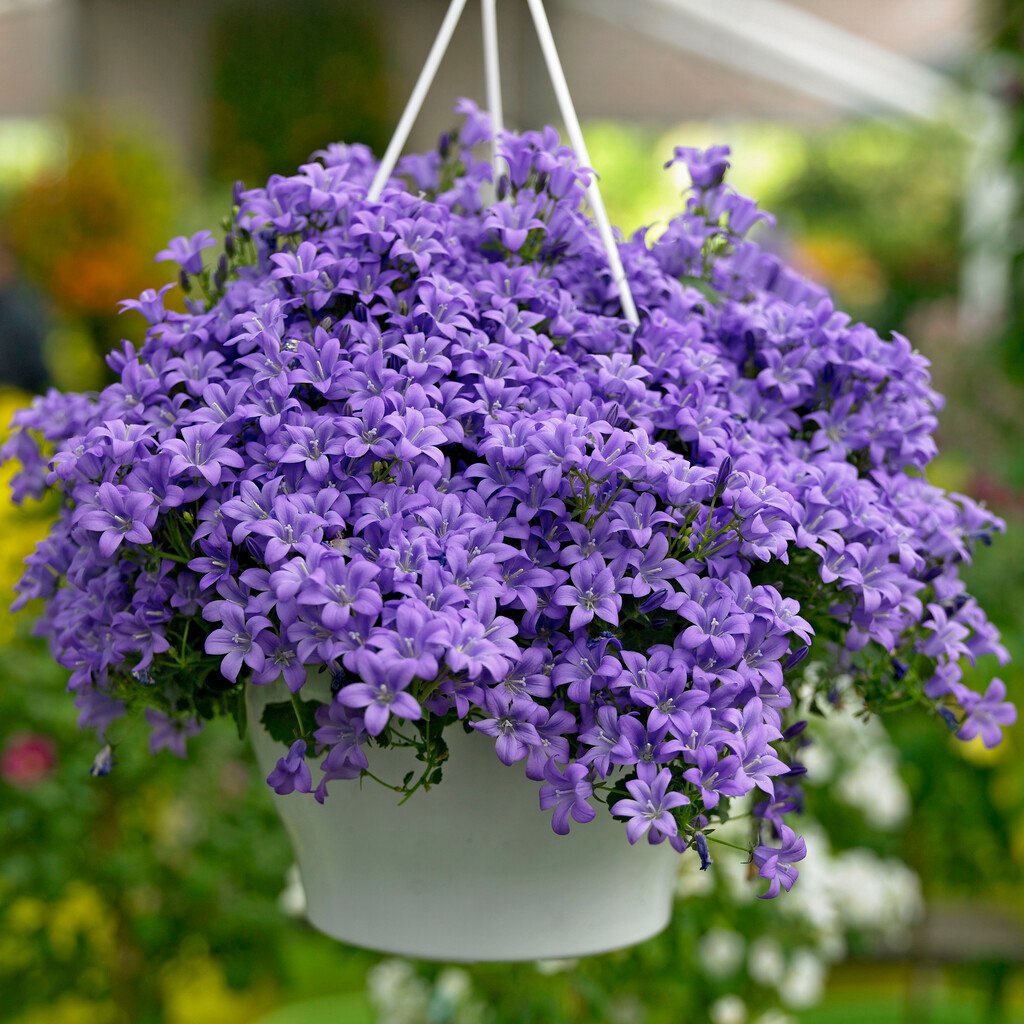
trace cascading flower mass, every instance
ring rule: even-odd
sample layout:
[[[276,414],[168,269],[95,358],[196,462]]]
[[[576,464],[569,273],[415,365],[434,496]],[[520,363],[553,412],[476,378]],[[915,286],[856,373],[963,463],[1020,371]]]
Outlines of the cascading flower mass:
[[[488,137],[487,118],[464,102],[462,127],[430,153],[404,159],[379,202],[365,198],[376,163],[364,146],[331,145],[293,175],[237,192],[220,261],[203,268],[209,233],[174,241],[160,256],[179,263],[188,312],[164,309],[165,288],[124,304],[150,321],[145,344],[111,353],[116,382],[97,395],[50,393],[19,414],[6,454],[21,461],[15,497],[61,494],[60,516],[29,562],[17,602],[45,601],[40,625],[66,668],[83,724],[104,733],[128,707],[146,705],[161,742],[180,752],[199,721],[220,713],[244,716],[243,687],[285,680],[295,700],[270,706],[263,722],[290,748],[268,781],[280,792],[326,790],[372,771],[379,746],[415,746],[424,771],[398,789],[443,784],[444,729],[462,723],[494,739],[497,757],[533,778],[559,832],[592,819],[599,803],[623,820],[629,839],[696,848],[702,861],[731,800],[756,791],[751,858],[773,895],[792,886],[804,844],[785,820],[797,808],[803,723],[793,721],[788,680],[805,657],[849,672],[870,711],[912,702],[940,710],[964,736],[995,743],[1014,713],[998,680],[982,698],[963,684],[958,660],[1005,654],[997,634],[959,580],[958,566],[1002,524],[979,505],[927,483],[939,397],[930,389],[926,363],[900,335],[886,340],[836,310],[825,293],[746,236],[766,215],[724,183],[729,150],[676,150],[693,178],[683,211],[656,240],[640,231],[620,249],[642,322],[635,330],[623,317],[598,234],[584,209],[587,177],[552,129],[502,137],[506,173],[492,190],[490,165],[473,154]],[[332,701],[308,700],[302,688],[315,671],[330,673]]]

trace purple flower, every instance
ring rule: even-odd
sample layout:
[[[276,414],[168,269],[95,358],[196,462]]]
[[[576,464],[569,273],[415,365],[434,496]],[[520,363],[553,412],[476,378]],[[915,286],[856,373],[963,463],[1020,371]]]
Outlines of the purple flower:
[[[409,462],[423,455],[438,465],[443,463],[444,457],[438,446],[446,442],[448,438],[438,426],[445,418],[439,413],[431,410],[427,412],[408,407],[403,413],[392,413],[384,418],[384,423],[391,427],[397,436],[389,440],[388,449],[396,460]]]
[[[798,875],[798,870],[793,865],[806,857],[806,845],[804,840],[785,824],[780,824],[777,829],[782,846],[778,848],[766,845],[758,845],[753,852],[753,863],[756,867],[760,876],[770,882],[769,889],[759,898],[770,899],[777,897],[782,889],[788,892],[792,887]]]
[[[146,720],[150,727],[149,743],[150,751],[154,754],[163,749],[167,749],[180,758],[186,757],[186,739],[196,735],[201,731],[201,724],[192,718],[171,718],[151,708],[147,708],[145,714]]]
[[[553,599],[554,604],[573,609],[569,625],[574,631],[588,625],[596,616],[613,625],[619,625],[618,612],[622,602],[616,591],[615,578],[607,567],[597,566],[589,559],[574,565],[570,572],[571,585],[560,586],[555,592]]]
[[[965,704],[967,715],[957,735],[962,739],[969,740],[981,735],[984,745],[989,748],[995,747],[1001,742],[1003,728],[1015,724],[1017,717],[1016,707],[1005,701],[1006,687],[1001,679],[994,678],[982,697],[972,693]]]
[[[628,818],[627,835],[630,843],[634,844],[646,835],[652,844],[678,834],[677,824],[671,812],[674,808],[689,804],[689,799],[680,792],[668,792],[672,777],[669,768],[659,770],[649,763],[643,763],[638,766],[636,779],[627,782],[626,787],[632,798],[619,800],[611,808],[612,814]]]
[[[591,784],[588,780],[588,769],[582,764],[560,766],[553,760],[549,760],[543,770],[544,785],[540,788],[540,810],[549,810],[553,808],[552,829],[557,835],[567,835],[570,830],[569,817],[579,823],[586,823],[596,818],[596,812],[588,801],[593,792]]]
[[[485,704],[492,717],[473,723],[473,728],[496,739],[496,751],[503,764],[511,765],[525,757],[530,747],[540,745],[541,741],[534,723],[538,716],[539,709],[530,700],[522,698],[509,699],[502,697],[492,690],[485,693]]]
[[[243,664],[256,671],[263,668],[271,642],[270,635],[272,624],[266,616],[259,614],[247,616],[244,609],[234,604],[226,604],[222,613],[222,626],[211,633],[206,639],[205,649],[208,654],[224,655],[221,664],[221,672],[232,682],[236,680]]]
[[[741,767],[739,758],[734,755],[728,755],[720,759],[714,747],[702,746],[696,752],[696,767],[685,770],[684,778],[700,790],[702,802],[706,808],[712,809],[718,805],[721,796],[740,796],[749,791],[750,785],[739,778]]]
[[[181,438],[173,438],[163,443],[162,450],[171,454],[170,473],[175,476],[198,473],[210,484],[215,485],[220,482],[225,468],[243,469],[245,465],[242,455],[228,447],[228,440],[218,433],[217,424],[205,423],[195,426],[182,427]]]
[[[359,663],[359,672],[362,682],[348,684],[339,691],[335,699],[345,707],[365,709],[363,713],[366,730],[372,736],[377,736],[382,732],[392,715],[398,718],[417,720],[423,715],[420,706],[405,689],[413,678],[415,667],[412,663],[385,658],[365,652]]]
[[[720,185],[730,164],[728,159],[731,149],[727,146],[713,146],[706,150],[689,147],[675,147],[673,159],[666,164],[666,168],[677,162],[684,163],[689,173],[694,186],[701,189],[714,187]]]
[[[700,689],[687,689],[685,673],[681,671],[671,675],[654,675],[648,678],[650,685],[643,688],[639,687],[632,689],[632,696],[639,703],[651,708],[648,718],[648,727],[652,730],[657,730],[667,724],[676,737],[683,738],[692,731],[692,721],[688,713],[707,702],[709,695]]]
[[[158,252],[155,258],[156,262],[165,261],[171,261],[176,262],[184,273],[191,275],[199,274],[202,269],[202,250],[216,244],[211,232],[203,230],[189,237],[180,236],[173,239],[168,243],[168,247]]]
[[[76,515],[77,524],[89,531],[99,533],[99,551],[106,558],[111,558],[124,540],[138,544],[149,544],[153,539],[151,530],[157,519],[157,510],[149,494],[131,492],[126,486],[104,483],[98,489],[94,504],[82,506]]]
[[[287,795],[293,792],[309,793],[312,787],[312,778],[310,770],[305,760],[306,742],[300,739],[293,743],[285,756],[279,759],[274,769],[267,777],[267,783],[278,795]]]
[[[370,767],[362,745],[366,732],[363,722],[339,701],[335,699],[326,705],[321,705],[316,712],[317,729],[314,734],[316,742],[329,749],[325,763],[325,769],[336,772],[347,766],[361,771]]]
[[[293,174],[237,191],[218,268],[202,267],[211,233],[176,239],[160,254],[200,280],[183,313],[164,304],[166,287],[123,303],[149,321],[142,340],[109,353],[112,382],[98,394],[45,393],[16,415],[0,458],[19,462],[11,485],[17,500],[53,492],[54,524],[26,562],[15,603],[43,602],[39,626],[65,669],[82,724],[102,729],[135,704],[150,705],[153,744],[181,752],[186,731],[170,709],[217,710],[180,670],[181,647],[203,641],[228,684],[305,686],[308,673],[329,672],[341,692],[317,711],[316,768],[291,751],[275,781],[327,796],[327,785],[365,775],[367,737],[411,733],[406,719],[460,720],[493,737],[502,761],[524,763],[561,831],[591,815],[592,779],[630,778],[629,834],[707,855],[708,812],[758,787],[755,817],[781,831],[802,806],[797,773],[775,753],[806,653],[827,678],[842,670],[861,694],[931,699],[962,736],[994,743],[1015,715],[998,680],[980,695],[966,686],[961,661],[1009,657],[997,632],[965,588],[960,569],[1004,525],[980,505],[928,483],[938,405],[925,362],[899,334],[887,339],[838,312],[825,292],[745,235],[767,215],[725,183],[728,149],[676,151],[693,179],[679,213],[656,239],[638,233],[618,246],[643,324],[628,325],[584,196],[589,173],[550,128],[498,140],[506,167],[494,204],[491,162],[472,148],[490,137],[487,116],[463,103],[464,128],[438,152],[406,159],[378,201],[366,199],[376,165],[365,146],[332,144]],[[679,812],[673,783],[694,805]],[[930,664],[927,681],[908,666]]]
[[[138,300],[130,299],[121,300],[118,304],[121,312],[131,310],[139,312],[151,324],[155,324],[163,320],[166,314],[163,302],[163,295],[174,286],[172,284],[167,284],[158,290],[147,289],[143,291]],[[169,256],[172,260],[177,257]],[[168,249],[163,253],[169,253]]]

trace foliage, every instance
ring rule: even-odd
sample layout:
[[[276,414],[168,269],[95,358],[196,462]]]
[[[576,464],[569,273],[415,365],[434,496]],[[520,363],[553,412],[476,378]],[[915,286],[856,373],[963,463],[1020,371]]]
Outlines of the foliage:
[[[185,181],[172,160],[160,146],[133,133],[112,128],[93,116],[69,122],[64,158],[45,168],[36,179],[10,196],[4,212],[3,235],[23,274],[46,295],[59,319],[60,358],[53,363],[57,380],[79,383],[90,374],[102,376],[102,359],[124,334],[137,337],[137,328],[117,316],[117,300],[146,288],[152,278],[151,255],[182,208]],[[82,337],[91,349],[92,363],[69,350]]]
[[[1024,349],[1024,219],[1024,190],[1020,186],[1024,169],[1024,7],[1015,0],[989,0],[985,7],[983,23],[988,45],[976,69],[983,87],[988,89],[1000,106],[1007,138],[1006,157],[1011,178],[1017,186],[1011,200],[1009,236],[1011,268],[1010,289],[1007,305],[1007,320],[1003,333],[1006,370],[1019,381],[1022,376],[1022,353]]]
[[[332,0],[307,0],[301,4],[237,3],[217,11],[212,43],[213,71],[210,137],[212,174],[217,180],[262,180],[281,167],[293,166],[327,138],[355,138],[377,148],[386,144],[391,112],[389,71],[384,54],[384,34],[388,29],[374,5]],[[316,39],[315,55],[310,49],[310,40]]]

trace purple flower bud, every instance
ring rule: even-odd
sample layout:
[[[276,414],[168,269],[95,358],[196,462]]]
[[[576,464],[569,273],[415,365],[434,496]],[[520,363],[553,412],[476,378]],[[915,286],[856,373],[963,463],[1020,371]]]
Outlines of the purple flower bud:
[[[109,775],[113,768],[115,763],[113,753],[113,748],[110,744],[106,744],[96,755],[90,769],[90,775],[98,777]]]
[[[722,461],[719,466],[714,488],[714,493],[716,497],[720,497],[727,485],[733,469],[733,461],[732,457],[727,455]]]
[[[215,290],[218,291],[222,289],[226,281],[228,270],[228,263],[226,254],[222,254],[219,259],[213,277],[213,285]]]
[[[667,590],[655,590],[640,603],[640,611],[644,614],[648,614],[662,607],[668,599],[670,595]]]
[[[787,742],[801,735],[806,729],[808,725],[808,720],[801,720],[788,727],[782,734],[782,741]]]
[[[700,861],[700,870],[705,871],[713,864],[707,840],[703,832],[697,832],[694,836],[693,842]]]
[[[790,671],[802,662],[806,657],[810,650],[810,645],[802,645],[791,652],[787,657],[783,665],[784,671]]]

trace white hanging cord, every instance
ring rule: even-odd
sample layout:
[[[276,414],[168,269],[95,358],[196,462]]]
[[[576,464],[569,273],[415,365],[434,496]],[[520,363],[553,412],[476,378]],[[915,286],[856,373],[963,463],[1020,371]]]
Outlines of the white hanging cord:
[[[390,142],[381,161],[367,195],[371,202],[378,200],[396,165],[448,46],[466,4],[466,0],[451,0],[450,5]]]
[[[493,136],[492,143],[492,157],[493,179],[496,186],[500,172],[499,137],[504,128],[499,59],[498,32],[496,10],[496,0],[482,0],[482,17],[486,100],[491,122]]]
[[[542,0],[528,0],[529,6],[547,68],[570,142],[580,163],[588,167],[592,166],[580,125],[569,91]],[[619,289],[621,306],[626,319],[634,325],[639,325],[639,318],[611,226],[601,197],[596,174],[591,170],[591,180],[587,190],[587,194],[607,257],[613,280]]]

